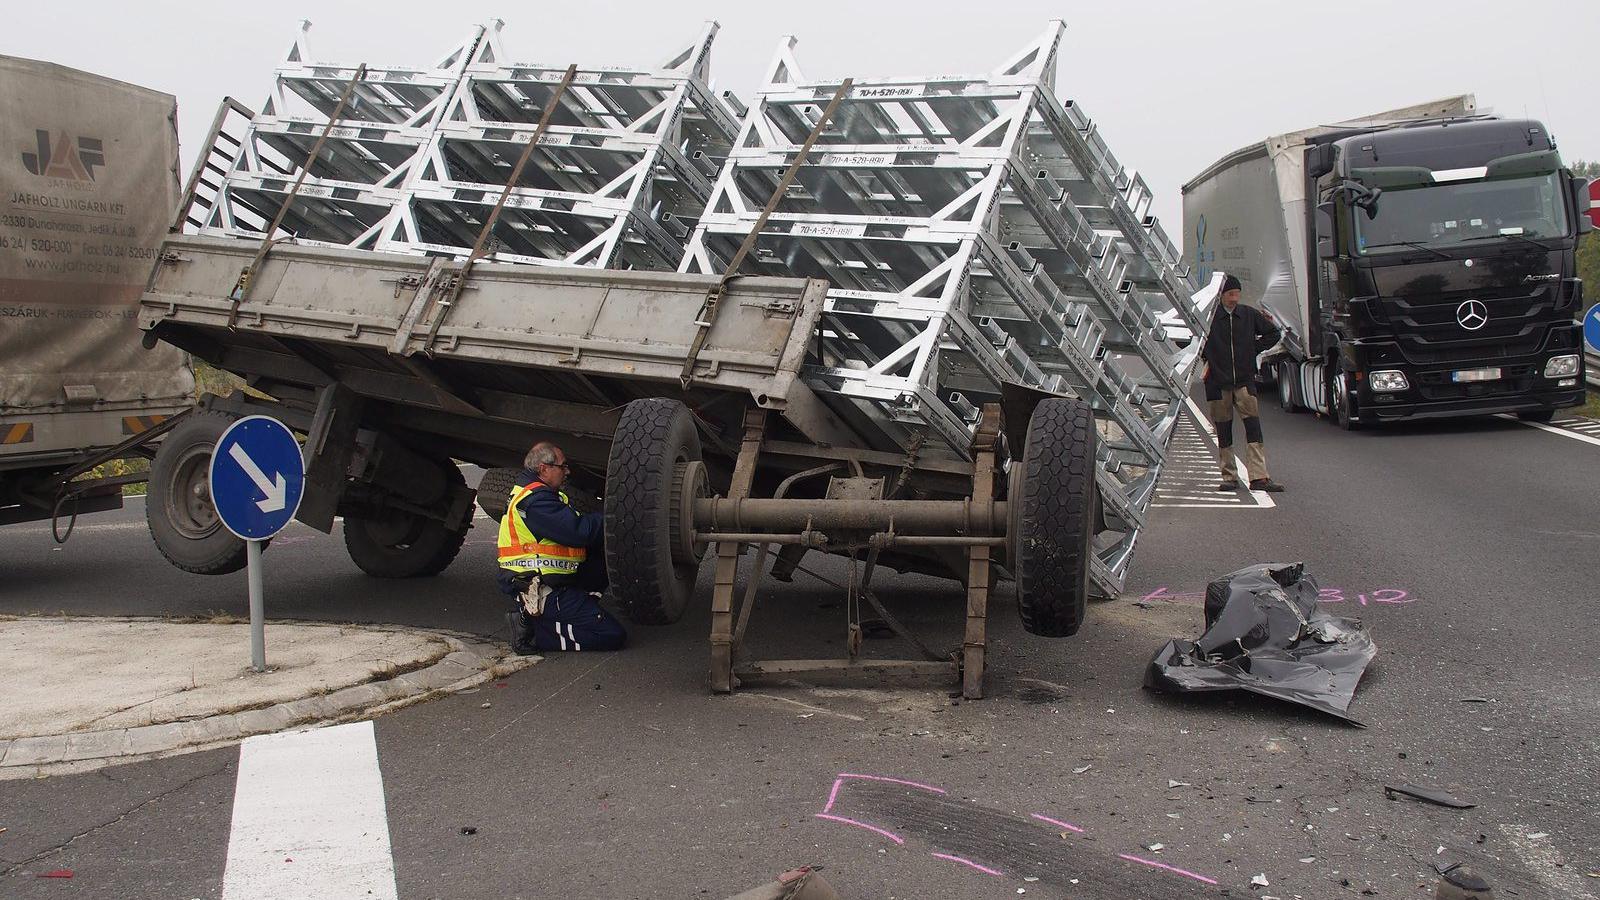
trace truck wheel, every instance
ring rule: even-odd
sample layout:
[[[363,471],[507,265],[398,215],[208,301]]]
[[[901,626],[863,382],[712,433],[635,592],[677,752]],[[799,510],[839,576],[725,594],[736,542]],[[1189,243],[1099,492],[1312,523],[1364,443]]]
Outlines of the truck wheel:
[[[1278,362],[1277,375],[1278,396],[1280,407],[1285,412],[1294,413],[1300,408],[1297,401],[1298,373],[1298,366],[1287,360]]]
[[[1334,376],[1330,389],[1330,405],[1332,409],[1334,422],[1344,431],[1358,431],[1362,425],[1359,412],[1354,409],[1354,402],[1351,397],[1346,373],[1341,370]]]
[[[441,521],[399,509],[389,508],[372,515],[344,515],[343,531],[347,551],[352,560],[368,575],[381,578],[411,578],[437,575],[450,565],[461,550],[471,523],[470,518],[458,529],[450,529]],[[465,482],[457,466],[446,464],[444,468],[451,483],[451,494]]]
[[[209,575],[228,574],[242,569],[246,563],[247,545],[223,526],[210,497],[209,466],[216,443],[235,418],[227,414],[210,410],[193,412],[164,439],[152,464],[146,502],[147,526],[158,549],[171,564],[190,573]]]
[[[477,491],[477,504],[483,512],[498,523],[504,516],[508,506],[511,490],[517,486],[521,476],[521,468],[493,468],[487,470],[480,481]]]
[[[606,479],[605,552],[610,588],[625,615],[633,622],[652,625],[670,624],[681,618],[694,589],[699,559],[676,551],[672,534],[681,530],[680,509],[674,499],[684,491],[679,486],[702,452],[692,415],[680,401],[658,398],[634,400],[623,409],[610,448]]]
[[[1015,490],[1010,499],[1011,553],[1020,613],[1025,631],[1038,636],[1061,637],[1076,634],[1084,619],[1093,547],[1093,518],[1096,510],[1095,421],[1088,405],[1070,398],[1049,398],[1039,402],[1030,421]]]

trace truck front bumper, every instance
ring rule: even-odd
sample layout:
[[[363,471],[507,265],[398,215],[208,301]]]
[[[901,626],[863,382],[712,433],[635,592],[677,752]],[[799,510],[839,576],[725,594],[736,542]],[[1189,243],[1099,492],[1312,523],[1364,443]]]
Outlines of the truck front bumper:
[[[1581,349],[1569,349],[1578,343],[1576,334],[1566,335],[1563,330],[1552,329],[1544,350],[1519,356],[1418,364],[1408,362],[1393,343],[1345,343],[1346,360],[1353,360],[1358,370],[1368,376],[1357,381],[1357,403],[1363,417],[1380,421],[1555,410],[1580,405],[1585,401],[1585,364]],[[1369,373],[1387,370],[1404,373],[1408,385],[1403,391],[1373,392]],[[1578,354],[1578,372],[1554,378],[1544,376],[1550,358]],[[1483,381],[1457,381],[1457,372],[1479,371],[1490,368],[1499,369],[1499,377]]]

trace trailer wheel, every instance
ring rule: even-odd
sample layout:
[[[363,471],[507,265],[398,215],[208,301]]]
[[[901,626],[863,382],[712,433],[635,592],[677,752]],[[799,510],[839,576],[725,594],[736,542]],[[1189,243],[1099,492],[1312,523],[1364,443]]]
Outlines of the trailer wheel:
[[[1020,613],[1025,631],[1038,636],[1063,637],[1075,634],[1083,622],[1088,592],[1096,507],[1095,424],[1089,405],[1070,398],[1049,398],[1039,402],[1030,421],[1025,446],[1010,505],[1012,558]]]
[[[450,565],[460,552],[471,524],[470,516],[457,530],[436,519],[396,508],[388,508],[371,515],[345,515],[343,525],[344,540],[349,556],[367,575],[382,578],[411,578],[437,575]],[[451,495],[465,482],[457,466],[446,464],[443,468],[451,485]]]
[[[503,519],[508,507],[511,490],[517,486],[521,476],[521,468],[493,468],[485,471],[477,489],[477,504],[484,513],[497,522]]]
[[[1297,398],[1299,385],[1298,366],[1289,360],[1281,360],[1277,366],[1277,376],[1278,398],[1281,410],[1292,414],[1300,409]]]
[[[692,416],[682,402],[659,398],[634,400],[623,410],[614,435],[607,466],[605,532],[606,565],[611,589],[625,615],[633,622],[652,625],[672,624],[682,616],[693,591],[699,560],[694,555],[676,552],[673,535],[681,530],[680,510],[673,500],[685,492],[681,485],[692,463],[701,459],[701,447]]]
[[[193,412],[164,439],[152,464],[146,502],[147,526],[158,549],[171,564],[187,572],[208,575],[228,574],[242,569],[246,563],[247,545],[223,526],[210,497],[209,468],[215,445],[235,418],[225,413],[206,410]]]

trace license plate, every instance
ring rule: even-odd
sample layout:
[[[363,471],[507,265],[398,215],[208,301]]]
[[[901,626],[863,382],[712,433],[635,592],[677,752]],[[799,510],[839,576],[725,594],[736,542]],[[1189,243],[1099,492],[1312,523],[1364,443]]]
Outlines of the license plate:
[[[1459,370],[1452,373],[1452,380],[1457,383],[1491,381],[1501,378],[1501,369],[1497,367],[1469,370]]]

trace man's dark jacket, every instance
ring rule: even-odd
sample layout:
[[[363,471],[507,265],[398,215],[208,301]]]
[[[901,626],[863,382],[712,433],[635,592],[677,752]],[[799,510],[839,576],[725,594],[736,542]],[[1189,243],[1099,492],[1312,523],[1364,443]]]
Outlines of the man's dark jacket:
[[[1240,303],[1231,314],[1219,303],[1203,345],[1202,358],[1209,366],[1204,380],[1209,399],[1219,399],[1223,391],[1245,386],[1254,394],[1257,370],[1256,355],[1278,342],[1280,332],[1259,309]]]
[[[556,489],[541,485],[517,505],[529,530],[537,537],[552,540],[564,546],[588,548],[587,558],[572,575],[546,575],[542,581],[549,587],[576,587],[586,592],[602,592],[607,588],[603,543],[603,516],[596,513],[582,515],[562,501]],[[497,569],[497,579],[503,592],[512,596],[520,594],[528,580],[503,569]],[[520,476],[520,484],[525,486],[539,481],[536,473],[525,469]]]

